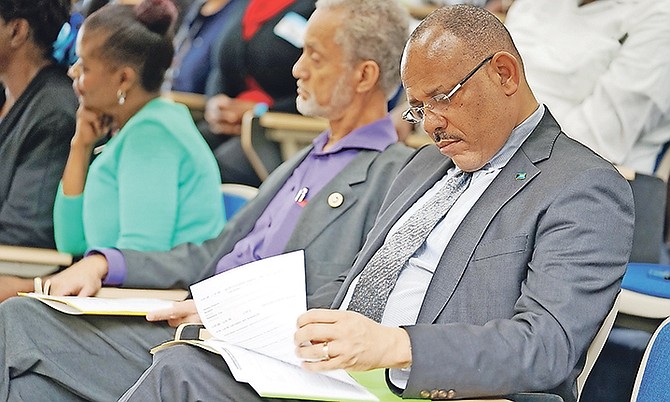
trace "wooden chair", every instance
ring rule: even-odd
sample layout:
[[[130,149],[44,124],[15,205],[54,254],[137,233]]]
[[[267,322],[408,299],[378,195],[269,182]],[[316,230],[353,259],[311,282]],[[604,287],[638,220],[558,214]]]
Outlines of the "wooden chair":
[[[24,278],[31,278],[48,275],[57,271],[62,267],[66,267],[72,264],[73,260],[73,256],[69,254],[63,253],[50,249],[34,248],[4,245],[0,245],[0,274],[17,276]]]
[[[204,120],[204,114],[207,100],[205,95],[194,93],[174,91],[170,91],[162,94],[163,97],[173,100],[175,102],[183,104],[188,107],[195,122]]]
[[[256,173],[262,181],[266,179],[270,172],[301,149],[309,145],[318,134],[328,128],[328,123],[325,119],[302,116],[303,115],[275,112],[267,112],[257,117],[252,110],[243,115],[241,130],[241,146]]]

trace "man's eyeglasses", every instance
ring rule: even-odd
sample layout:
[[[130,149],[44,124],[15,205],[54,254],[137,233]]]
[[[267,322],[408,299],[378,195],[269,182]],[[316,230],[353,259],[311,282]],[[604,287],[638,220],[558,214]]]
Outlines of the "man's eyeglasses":
[[[424,118],[426,109],[431,110],[437,105],[443,108],[446,108],[450,102],[451,97],[464,85],[466,81],[472,77],[482,66],[491,60],[494,55],[490,55],[482,61],[472,70],[446,94],[443,93],[432,96],[428,102],[420,106],[411,107],[402,114],[402,119],[410,123],[415,124],[420,123]]]

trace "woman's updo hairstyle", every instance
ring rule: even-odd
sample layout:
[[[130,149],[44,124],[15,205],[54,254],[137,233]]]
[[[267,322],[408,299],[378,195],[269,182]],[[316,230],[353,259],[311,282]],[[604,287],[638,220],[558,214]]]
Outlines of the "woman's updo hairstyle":
[[[164,74],[171,64],[174,53],[173,42],[174,25],[177,17],[178,10],[171,0],[144,0],[135,6],[112,3],[105,6],[90,15],[84,22],[85,34],[101,34],[107,37],[95,54],[112,65],[117,66],[128,64],[134,66],[139,73],[142,87],[146,90],[151,92],[159,90],[164,78]]]

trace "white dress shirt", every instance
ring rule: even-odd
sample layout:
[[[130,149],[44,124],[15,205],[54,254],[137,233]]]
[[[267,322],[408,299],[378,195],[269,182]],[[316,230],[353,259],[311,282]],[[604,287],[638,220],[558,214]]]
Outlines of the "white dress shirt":
[[[527,79],[538,100],[547,105],[567,135],[583,143],[611,162],[626,166],[642,173],[651,174],[662,145],[670,140],[670,0],[600,0],[578,7],[579,0],[515,0],[507,14],[505,22],[524,61]]]

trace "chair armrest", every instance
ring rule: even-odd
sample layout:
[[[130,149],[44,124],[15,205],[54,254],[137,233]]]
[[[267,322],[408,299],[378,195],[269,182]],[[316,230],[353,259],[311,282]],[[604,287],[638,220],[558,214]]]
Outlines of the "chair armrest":
[[[73,259],[72,255],[51,249],[36,248],[4,245],[0,245],[0,274],[6,274],[28,278],[46,275],[54,272],[63,266],[68,266],[72,264]]]

